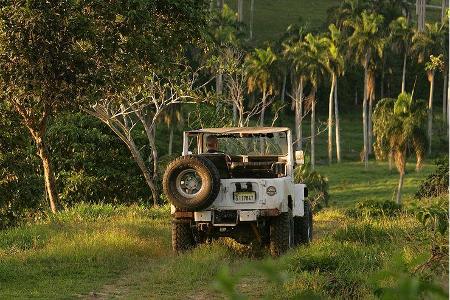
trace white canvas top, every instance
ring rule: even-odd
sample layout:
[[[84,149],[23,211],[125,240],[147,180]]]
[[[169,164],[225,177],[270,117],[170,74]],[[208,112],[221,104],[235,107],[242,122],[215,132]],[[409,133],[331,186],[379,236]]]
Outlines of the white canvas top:
[[[198,133],[217,134],[260,134],[275,133],[288,131],[290,129],[287,127],[225,127],[221,128],[206,128],[195,130],[188,131],[186,132],[194,134]]]

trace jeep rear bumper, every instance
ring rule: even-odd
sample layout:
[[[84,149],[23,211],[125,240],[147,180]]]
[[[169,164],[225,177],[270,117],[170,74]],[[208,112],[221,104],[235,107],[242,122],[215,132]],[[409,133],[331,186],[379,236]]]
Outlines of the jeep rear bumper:
[[[250,222],[257,221],[259,217],[272,217],[280,215],[281,211],[276,208],[272,209],[246,210],[210,210],[195,212],[187,212],[177,211],[173,213],[173,217],[177,219],[191,219],[196,222],[203,223],[211,223],[215,226],[233,226],[240,222]]]

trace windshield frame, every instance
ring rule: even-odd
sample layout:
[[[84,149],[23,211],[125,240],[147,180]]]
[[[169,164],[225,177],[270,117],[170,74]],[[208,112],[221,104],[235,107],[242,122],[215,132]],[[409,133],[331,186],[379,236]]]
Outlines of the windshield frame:
[[[223,134],[209,133],[189,134],[192,135],[197,135],[198,153],[208,153],[207,149],[206,142],[207,137],[212,135],[217,137],[219,141],[225,138],[236,139],[240,139],[244,140],[247,139],[253,143],[257,143],[257,139],[262,138],[272,139],[276,138],[276,135],[285,135],[280,137],[285,145],[279,149],[282,150],[278,153],[266,153],[268,154],[256,153],[252,154],[248,153],[229,153],[225,152],[225,154],[229,154],[235,156],[254,156],[281,157],[285,157],[290,154],[289,139],[289,131],[274,131],[276,132],[262,133],[244,133],[246,134],[238,133],[225,133]]]

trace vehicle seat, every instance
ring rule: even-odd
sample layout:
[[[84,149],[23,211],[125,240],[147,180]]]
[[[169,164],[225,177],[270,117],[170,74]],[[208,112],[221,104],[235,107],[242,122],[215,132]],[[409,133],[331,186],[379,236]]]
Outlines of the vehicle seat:
[[[224,153],[204,153],[198,155],[209,160],[215,165],[219,172],[221,180],[222,179],[229,179],[230,177],[230,171],[228,167],[226,157]]]

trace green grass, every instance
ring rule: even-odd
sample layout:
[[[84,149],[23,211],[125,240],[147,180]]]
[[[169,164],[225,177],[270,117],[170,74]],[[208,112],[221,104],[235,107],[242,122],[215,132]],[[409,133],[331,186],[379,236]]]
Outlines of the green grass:
[[[2,299],[25,298],[71,298],[100,296],[106,298],[120,296],[133,299],[148,298],[168,299],[179,298],[216,298],[230,292],[230,287],[242,294],[255,298],[267,297],[280,299],[316,295],[327,298],[371,298],[378,288],[396,287],[398,276],[410,281],[412,269],[429,258],[431,233],[424,230],[413,216],[404,213],[397,217],[361,218],[357,219],[346,216],[344,207],[350,207],[356,202],[368,199],[383,201],[391,198],[392,190],[397,181],[397,173],[389,174],[386,164],[371,164],[368,171],[363,171],[362,164],[348,162],[340,165],[322,166],[318,170],[328,175],[330,182],[331,206],[315,215],[315,241],[310,247],[299,247],[278,259],[272,259],[264,252],[256,251],[228,240],[201,246],[188,253],[177,256],[172,253],[170,246],[170,215],[168,205],[156,210],[135,206],[88,205],[84,204],[49,217],[43,217],[41,221],[6,230],[0,231],[0,294]],[[411,164],[405,183],[405,200],[410,202],[419,180],[432,169],[428,164],[420,173],[413,172]],[[414,275],[432,280],[444,286],[448,279],[448,270],[443,266]],[[376,280],[377,276],[384,276],[382,280]]]
[[[326,21],[327,15],[327,10],[332,7],[339,5],[341,1],[337,0],[318,0],[314,1],[300,0],[277,0],[273,1],[267,0],[255,0],[254,15],[254,37],[253,44],[260,45],[267,41],[275,41],[283,34],[289,25],[298,23],[300,19],[314,29],[321,28]],[[441,15],[440,9],[436,9],[428,8],[426,12],[426,18],[427,22],[435,22],[440,21]],[[250,1],[244,1],[244,22],[247,26],[247,33],[248,33],[250,18]],[[237,9],[237,1],[225,1],[235,12]],[[440,6],[442,1],[434,0],[430,4]],[[415,17],[415,5],[410,7],[412,16]]]
[[[298,23],[299,19],[308,24],[313,28],[319,27],[325,22],[327,15],[327,9],[331,7],[339,4],[339,0],[318,0],[314,1],[300,0],[278,0],[274,1],[266,0],[255,0],[254,15],[254,40],[256,44],[260,44],[266,41],[273,41],[279,38],[285,31],[289,25]],[[250,1],[244,1],[244,22],[249,27],[250,13]],[[236,1],[225,1],[231,8],[236,11]]]
[[[331,204],[340,207],[347,207],[357,202],[368,200],[374,200],[381,201],[393,199],[394,193],[397,187],[399,175],[395,168],[391,172],[386,162],[378,163],[370,162],[368,170],[364,170],[363,163],[357,162],[350,162],[342,164],[336,164],[329,166],[320,166],[316,169],[322,174],[326,175],[329,181],[331,198]],[[433,166],[429,164],[425,164],[419,172],[416,172],[414,163],[410,162],[407,166],[407,174],[405,175],[403,192],[404,198],[409,198],[416,192],[421,181],[433,170]]]

